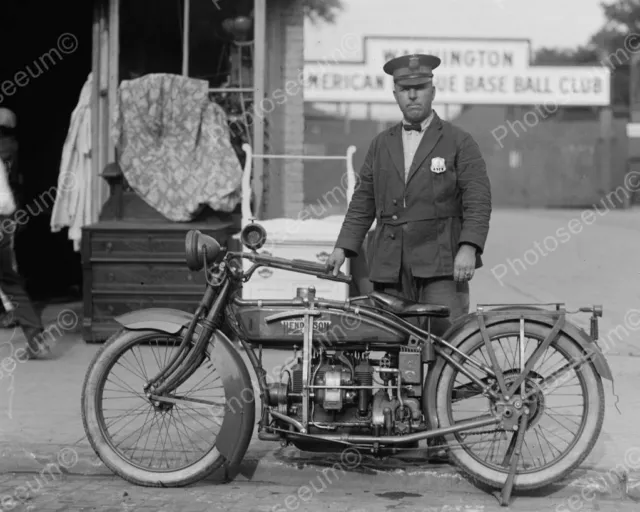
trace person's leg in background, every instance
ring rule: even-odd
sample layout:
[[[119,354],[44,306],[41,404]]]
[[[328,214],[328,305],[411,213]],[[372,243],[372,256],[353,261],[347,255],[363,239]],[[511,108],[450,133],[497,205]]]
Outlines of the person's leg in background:
[[[14,318],[13,311],[13,307],[11,302],[11,298],[9,297],[0,289],[0,329],[6,329],[11,328],[17,326]]]
[[[35,310],[25,288],[23,279],[16,270],[14,254],[10,243],[6,238],[0,244],[0,287],[5,295],[11,298],[14,319],[23,330],[27,343],[27,352],[28,358],[33,359],[45,354],[50,350],[43,338],[44,331],[41,319]]]
[[[18,326],[13,312],[14,308],[11,301],[12,297],[8,297],[0,287],[0,327],[5,329],[14,328]],[[13,254],[13,268],[17,273],[17,262],[15,258],[15,247],[14,243],[15,241],[13,236],[11,236],[11,246]]]

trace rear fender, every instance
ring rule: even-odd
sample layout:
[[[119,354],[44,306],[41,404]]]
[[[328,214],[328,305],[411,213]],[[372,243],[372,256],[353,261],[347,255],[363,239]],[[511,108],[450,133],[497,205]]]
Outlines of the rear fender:
[[[553,311],[529,306],[523,307],[514,306],[491,310],[485,315],[485,323],[487,327],[501,323],[505,323],[520,320],[521,314],[529,322],[534,322],[546,326],[551,330],[555,324],[557,313]],[[592,354],[591,360],[597,372],[602,378],[613,381],[612,371],[600,348],[584,330],[566,320],[562,332],[582,347],[586,354]],[[423,409],[433,429],[438,425],[435,413],[436,386],[446,362],[443,358],[438,358],[437,362],[429,370],[423,392]],[[447,331],[443,334],[442,338],[456,348],[479,330],[476,313],[470,313],[456,320]]]
[[[227,461],[228,469],[235,473],[237,471],[250,442],[255,420],[255,395],[250,374],[241,356],[228,338],[220,330],[213,331],[207,350],[210,358],[221,379],[224,388],[226,401],[224,419],[215,445]],[[183,311],[167,308],[151,308],[132,312],[116,317],[115,320],[125,328],[131,330],[152,330],[176,336],[191,323],[194,315]],[[227,473],[228,478],[233,476]]]
[[[552,328],[555,324],[556,313],[542,308],[514,306],[495,309],[487,313],[485,322],[487,327],[499,323],[518,320],[522,314],[527,321],[534,321]],[[569,337],[580,345],[587,354],[593,353],[592,360],[596,369],[602,378],[613,381],[612,372],[600,348],[593,340],[587,332],[566,320],[562,331]],[[451,344],[454,339],[458,345],[479,329],[475,312],[462,317],[451,326],[442,337]]]

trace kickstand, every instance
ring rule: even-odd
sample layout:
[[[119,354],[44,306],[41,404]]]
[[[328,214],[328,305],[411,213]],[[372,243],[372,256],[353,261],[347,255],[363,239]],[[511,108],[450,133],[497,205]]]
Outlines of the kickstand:
[[[517,465],[521,455],[521,451],[525,435],[528,425],[528,410],[525,410],[521,418],[521,421],[519,426],[514,449],[510,457],[509,465],[510,464],[508,477],[501,491],[497,497],[500,505],[504,507],[509,505],[515,477],[517,469]]]

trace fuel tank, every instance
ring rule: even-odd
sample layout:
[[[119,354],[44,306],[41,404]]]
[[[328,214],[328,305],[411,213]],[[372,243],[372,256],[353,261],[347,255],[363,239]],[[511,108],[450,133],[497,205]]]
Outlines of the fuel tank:
[[[333,310],[321,312],[322,314],[314,318],[313,335],[314,342],[321,342],[328,348],[335,347],[342,350],[362,349],[364,344],[369,344],[369,350],[390,348],[405,345],[408,341],[408,336],[403,332],[382,323],[363,316],[352,313]],[[277,306],[239,305],[231,304],[227,311],[228,320],[239,336],[253,344],[261,344],[266,347],[275,348],[288,348],[294,345],[302,346],[305,321],[303,317],[286,319],[267,323],[266,318],[279,313],[305,309],[306,305]]]

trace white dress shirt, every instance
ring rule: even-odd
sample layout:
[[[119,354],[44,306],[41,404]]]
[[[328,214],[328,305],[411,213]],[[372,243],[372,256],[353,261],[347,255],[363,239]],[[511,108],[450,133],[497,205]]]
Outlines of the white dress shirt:
[[[434,116],[433,110],[430,115],[421,123],[422,130],[419,132],[413,130],[409,131],[402,129],[402,137],[404,157],[405,183],[407,181],[412,163],[416,152],[424,135]],[[410,124],[405,120],[403,120],[403,124]]]

